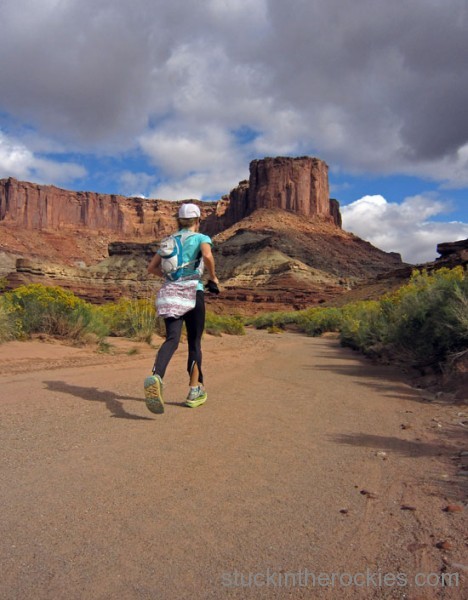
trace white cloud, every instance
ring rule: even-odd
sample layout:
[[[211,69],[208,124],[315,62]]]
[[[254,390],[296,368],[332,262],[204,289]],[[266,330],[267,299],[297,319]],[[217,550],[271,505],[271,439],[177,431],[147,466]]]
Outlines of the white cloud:
[[[120,174],[119,178],[122,194],[131,197],[144,197],[146,196],[142,193],[155,183],[156,177],[147,173],[141,172],[136,172],[125,170]]]
[[[241,148],[236,145],[235,135],[227,132],[221,127],[208,127],[201,131],[188,127],[180,129],[180,125],[169,122],[157,130],[140,138],[140,146],[153,163],[161,168],[166,176],[164,181],[153,187],[151,193],[153,197],[175,200],[193,198],[208,198],[219,197],[238,184],[239,180],[248,176],[248,161]]]
[[[426,177],[450,186],[468,186],[468,45],[466,0],[413,0],[407,3],[384,0],[296,0],[293,5],[282,0],[183,0],[172,2],[165,0],[2,0],[2,33],[0,47],[0,113],[25,122],[47,137],[58,139],[74,152],[107,153],[133,150],[140,139],[143,150],[170,185],[181,188],[223,168],[229,174],[224,188],[243,177],[249,158],[283,154],[314,154],[348,173],[405,174]],[[244,126],[259,134],[239,148],[229,136]]]
[[[190,172],[203,170],[208,166],[215,171],[217,167],[222,167],[227,160],[231,152],[235,151],[234,145],[227,134],[222,129],[211,127],[196,135],[189,131],[181,131],[160,129],[144,136],[140,140],[141,148],[152,160],[155,164],[161,166],[170,177],[179,177]]]
[[[221,168],[219,162],[214,168],[192,173],[187,173],[175,180],[170,180],[159,184],[152,189],[150,196],[156,198],[173,200],[194,199],[218,199],[237,185],[240,179],[239,174],[240,169],[237,169],[235,165],[227,163]],[[245,169],[244,178],[248,178],[248,171]]]
[[[0,177],[4,178],[9,177],[13,177],[22,180],[34,181],[38,183],[66,183],[86,175],[86,169],[76,163],[62,162],[41,157],[40,154],[36,154],[20,141],[14,139],[6,135],[0,131]]]
[[[436,247],[438,243],[445,242],[457,241],[468,237],[468,223],[435,221],[430,219],[439,215],[450,212],[450,207],[446,202],[430,196],[417,196],[406,198],[401,204],[389,202],[380,195],[368,196],[363,197],[348,205],[341,207],[344,229],[350,231],[381,249],[400,253],[404,261],[415,264],[433,260],[438,257]]]

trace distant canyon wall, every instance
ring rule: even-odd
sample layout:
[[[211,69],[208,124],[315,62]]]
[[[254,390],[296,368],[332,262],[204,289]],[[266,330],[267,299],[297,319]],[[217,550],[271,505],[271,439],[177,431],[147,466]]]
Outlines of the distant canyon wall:
[[[91,192],[76,192],[64,190],[53,186],[44,186],[10,179],[0,180],[0,222],[24,230],[55,231],[82,230],[115,234],[115,238],[130,239],[157,239],[174,228],[174,216],[178,203],[140,198],[128,198],[123,196],[102,194]],[[206,216],[215,210],[214,202],[202,207]]]
[[[160,238],[174,229],[174,217],[181,202],[85,192],[72,192],[52,186],[38,185],[9,178],[0,180],[0,223],[24,230],[53,231],[82,230],[112,234],[115,239],[129,240],[138,238],[142,241]],[[218,202],[195,202],[200,206],[203,220],[203,231],[212,235],[224,230],[259,208],[280,208],[312,219],[317,218],[328,220],[341,227],[341,217],[337,201],[329,199],[328,170],[327,164],[317,158],[305,157],[296,158],[278,157],[252,161],[250,165],[250,177]]]

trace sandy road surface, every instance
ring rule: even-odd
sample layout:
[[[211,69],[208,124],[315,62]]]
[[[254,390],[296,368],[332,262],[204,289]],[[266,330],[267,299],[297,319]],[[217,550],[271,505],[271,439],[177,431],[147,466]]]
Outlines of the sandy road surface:
[[[390,368],[371,365],[332,339],[250,332],[246,337],[206,337],[204,347],[208,402],[198,409],[186,409],[181,403],[185,395],[185,351],[180,349],[167,374],[165,415],[151,415],[142,401],[142,381],[152,363],[153,350],[132,356],[103,357],[86,351],[55,346],[6,344],[0,347],[1,462],[0,567],[0,598],[11,600],[73,599],[108,600],[235,598],[467,598],[467,511],[448,513],[442,509],[452,503],[464,508],[464,477],[456,475],[466,429],[460,424],[467,416],[467,406],[426,401]],[[456,574],[449,586],[438,583],[449,574]],[[450,542],[447,551],[435,547],[441,541]]]

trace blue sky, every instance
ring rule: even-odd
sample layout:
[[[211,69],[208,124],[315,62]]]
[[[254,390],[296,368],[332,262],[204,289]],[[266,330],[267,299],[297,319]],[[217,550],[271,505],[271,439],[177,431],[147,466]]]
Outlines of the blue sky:
[[[418,0],[397,3],[380,0],[182,0],[132,0],[3,0],[0,6],[2,32],[0,46],[0,175],[72,189],[177,200],[190,198],[217,199],[248,177],[250,160],[267,156],[317,156],[329,164],[331,195],[341,202],[344,227],[385,250],[400,252],[405,260],[416,263],[436,258],[436,243],[468,238],[468,5],[466,0]]]

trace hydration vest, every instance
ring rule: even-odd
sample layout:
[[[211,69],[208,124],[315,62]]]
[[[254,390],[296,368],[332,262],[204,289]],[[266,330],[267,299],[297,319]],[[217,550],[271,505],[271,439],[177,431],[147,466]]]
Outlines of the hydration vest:
[[[161,268],[166,278],[173,282],[182,279],[200,279],[203,273],[203,260],[200,252],[197,258],[184,264],[183,259],[183,250],[184,242],[190,237],[197,233],[187,231],[181,233],[173,234],[165,238],[161,241],[158,253],[161,257]]]

